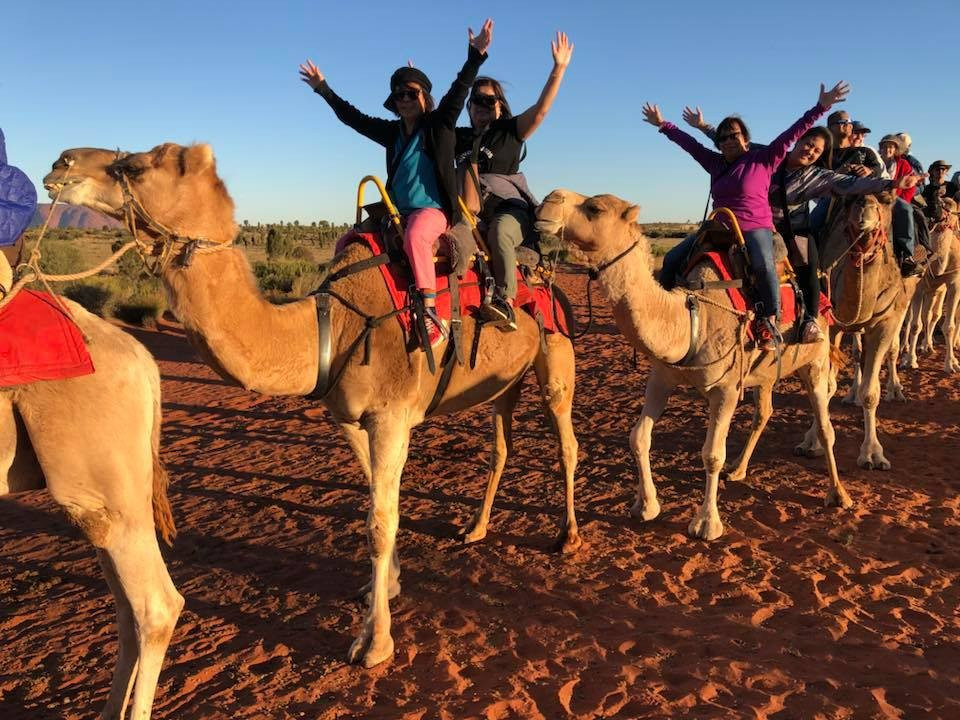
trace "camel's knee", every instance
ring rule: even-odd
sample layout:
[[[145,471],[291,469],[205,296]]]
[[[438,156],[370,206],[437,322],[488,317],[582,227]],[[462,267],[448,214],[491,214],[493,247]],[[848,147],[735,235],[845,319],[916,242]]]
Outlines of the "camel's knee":
[[[141,646],[166,648],[169,642],[184,605],[184,599],[178,592],[174,591],[169,595],[165,595],[163,602],[152,602],[148,603],[143,617],[138,618],[138,627]]]
[[[863,409],[875,409],[879,404],[879,400],[880,396],[879,389],[864,389],[860,397]]]
[[[631,432],[629,440],[631,450],[636,458],[649,453],[651,445],[651,431],[644,429],[644,421],[642,420],[634,426]]]
[[[706,473],[713,475],[717,474],[722,470],[724,459],[718,454],[709,450],[705,450],[702,454],[702,459]]]
[[[368,522],[367,534],[370,551],[373,558],[375,560],[392,551],[398,525],[397,521],[388,513],[376,512],[371,512]]]
[[[569,387],[567,383],[563,378],[557,377],[551,377],[543,386],[541,390],[543,402],[554,411],[558,412],[563,410],[568,401],[569,395]]]
[[[70,522],[74,525],[84,534],[94,547],[101,548],[106,548],[110,543],[113,532],[118,522],[106,508],[89,509],[69,504],[65,504],[64,509]]]

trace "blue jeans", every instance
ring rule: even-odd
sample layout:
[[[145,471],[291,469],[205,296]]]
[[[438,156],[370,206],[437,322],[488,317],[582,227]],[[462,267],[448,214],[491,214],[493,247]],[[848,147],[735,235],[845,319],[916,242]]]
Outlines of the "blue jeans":
[[[912,207],[902,197],[897,197],[892,209],[893,231],[893,243],[895,254],[898,260],[906,256],[912,257],[915,249],[916,231]]]
[[[773,237],[771,229],[758,229],[743,232],[748,258],[756,283],[755,291],[758,305],[757,313],[759,317],[774,315],[779,319],[780,313],[780,289],[773,256]],[[676,286],[678,277],[684,270],[689,260],[689,254],[696,240],[696,235],[690,235],[665,254],[659,279],[662,286],[669,290]]]

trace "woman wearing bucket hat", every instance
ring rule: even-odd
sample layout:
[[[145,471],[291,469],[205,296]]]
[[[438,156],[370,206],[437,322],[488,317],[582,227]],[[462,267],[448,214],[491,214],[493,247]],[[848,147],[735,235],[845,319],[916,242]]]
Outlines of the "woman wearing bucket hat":
[[[436,276],[433,261],[433,245],[451,222],[460,218],[454,163],[455,127],[468,93],[492,41],[493,21],[487,18],[477,36],[469,29],[468,57],[451,87],[435,107],[431,94],[432,85],[425,73],[415,67],[400,67],[390,78],[390,93],[383,105],[398,117],[394,120],[376,118],[364,114],[334,93],[317,67],[309,60],[300,66],[301,79],[323,97],[342,122],[385,148],[388,173],[386,186],[396,206],[405,219],[404,248],[410,262],[416,286],[423,296],[428,345],[435,346],[445,339],[446,331],[435,312]]]
[[[910,204],[917,191],[916,187],[896,190],[897,197],[893,207],[893,242],[895,254],[900,264],[901,273],[905,278],[914,275],[919,271],[913,256],[915,247],[916,235],[913,212]],[[881,158],[891,178],[895,181],[901,178],[914,174],[911,164],[904,158],[905,148],[903,140],[897,135],[889,134],[882,137],[878,145]]]
[[[6,294],[12,283],[11,261],[16,262],[18,253],[17,242],[33,218],[37,203],[36,191],[31,181],[21,170],[7,163],[4,134],[0,128],[0,297]]]

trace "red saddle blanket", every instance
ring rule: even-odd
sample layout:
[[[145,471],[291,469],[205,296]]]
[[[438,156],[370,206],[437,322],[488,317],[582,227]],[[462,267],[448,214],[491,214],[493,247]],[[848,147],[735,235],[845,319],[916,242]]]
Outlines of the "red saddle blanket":
[[[0,386],[4,387],[46,380],[64,379],[94,373],[94,367],[80,331],[49,294],[23,289],[0,311]]]
[[[550,310],[550,290],[540,285],[531,287],[517,269],[517,295],[515,307],[522,309],[535,318],[539,315],[543,320],[543,329],[549,333],[559,332],[569,336],[566,319],[560,301],[553,297],[554,311]],[[380,272],[392,299],[394,309],[399,309],[407,306],[407,290],[411,281],[409,273],[398,263],[389,263],[380,266]],[[480,278],[472,268],[460,280],[460,316],[477,315],[481,300]],[[443,320],[450,321],[450,304],[449,281],[446,275],[437,274],[437,313]],[[377,255],[384,252],[380,237],[372,233],[355,233],[341,239],[337,246],[343,247],[352,242],[363,242]],[[405,333],[409,333],[414,324],[409,311],[396,314]]]
[[[695,256],[689,264],[687,271],[704,261],[710,262],[724,281],[734,280],[728,258],[725,253],[714,251],[708,251]],[[789,326],[796,322],[797,316],[797,307],[796,296],[793,286],[789,284],[781,284],[780,289],[781,315],[781,326]],[[749,305],[748,300],[742,288],[726,288],[727,293],[734,308],[740,311],[746,311]],[[834,322],[831,310],[832,306],[829,297],[820,292],[819,313],[827,318],[829,325]]]
[[[529,286],[517,269],[518,294],[515,303],[515,308],[522,309],[535,318],[541,317],[545,331],[569,334],[563,309],[558,300],[554,297],[554,311],[551,311],[551,293],[545,286]],[[395,262],[379,266],[395,309],[406,308],[408,301],[408,289],[411,279],[406,269]],[[482,294],[479,275],[471,268],[460,280],[459,287],[461,316],[476,315],[481,303]],[[451,318],[451,297],[448,291],[448,276],[438,273],[436,308],[437,314],[448,323]],[[354,233],[342,239],[343,246],[351,242],[363,242],[376,254],[384,253],[379,236],[369,233]],[[397,318],[405,332],[410,333],[413,323],[410,311],[397,313]]]

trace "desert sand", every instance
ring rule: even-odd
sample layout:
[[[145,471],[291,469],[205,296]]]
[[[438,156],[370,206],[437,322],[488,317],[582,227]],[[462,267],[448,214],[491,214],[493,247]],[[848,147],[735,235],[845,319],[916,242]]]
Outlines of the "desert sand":
[[[653,465],[664,513],[646,526],[628,517],[637,477],[627,438],[641,406],[646,367],[620,337],[601,298],[594,333],[577,342],[578,382],[574,419],[580,445],[577,505],[585,547],[570,558],[550,552],[563,501],[555,445],[545,427],[531,372],[515,421],[515,455],[508,462],[486,540],[464,548],[455,536],[479,503],[487,460],[488,408],[431,421],[415,431],[402,487],[400,547],[402,595],[392,603],[395,658],[369,671],[345,664],[346,652],[363,618],[356,591],[370,578],[364,527],[368,488],[350,452],[322,411],[306,400],[264,398],[227,385],[196,359],[178,326],[129,330],[156,355],[164,381],[163,457],[171,474],[171,500],[181,535],[165,554],[174,582],[187,601],[162,672],[153,713],[157,720],[332,718],[466,719],[605,718],[960,718],[960,588],[955,581],[960,562],[960,383],[942,373],[942,347],[902,377],[910,403],[882,403],[878,423],[892,471],[863,471],[855,466],[863,419],[860,409],[832,402],[840,472],[856,506],[847,511],[822,508],[823,460],[793,457],[792,451],[811,415],[797,381],[783,381],[775,398],[775,410],[746,481],[724,483],[719,502],[727,533],[713,544],[689,539],[684,531],[703,490],[700,459],[706,407],[691,391],[678,392],[654,433]],[[42,491],[0,500],[0,719],[94,719],[107,695],[116,646],[113,608],[92,549]],[[748,401],[738,411],[729,447],[732,455],[745,437],[752,409]],[[585,319],[583,276],[561,278]]]

